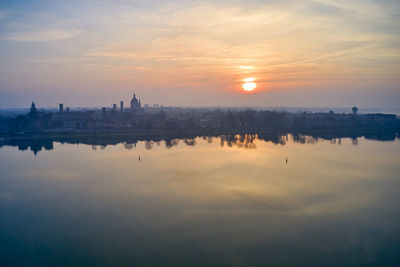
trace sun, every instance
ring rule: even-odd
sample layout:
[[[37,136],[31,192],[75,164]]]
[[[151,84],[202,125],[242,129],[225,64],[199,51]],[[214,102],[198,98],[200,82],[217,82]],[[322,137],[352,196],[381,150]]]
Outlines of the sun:
[[[242,88],[246,91],[253,91],[256,87],[255,78],[246,78],[244,79],[243,80],[244,84],[243,82]]]
[[[247,82],[243,84],[242,87],[245,91],[253,91],[256,87],[256,83],[252,82]]]

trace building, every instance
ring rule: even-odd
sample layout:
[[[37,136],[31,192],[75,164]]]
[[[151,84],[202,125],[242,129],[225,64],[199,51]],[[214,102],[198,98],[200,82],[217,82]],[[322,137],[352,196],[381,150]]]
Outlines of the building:
[[[61,102],[59,105],[59,112],[63,112],[63,105]]]
[[[132,112],[136,112],[141,110],[141,101],[135,97],[137,96],[134,94],[130,104],[130,108]]]
[[[112,111],[115,112],[117,111],[117,104],[113,104],[113,106]]]
[[[120,111],[123,112],[124,110],[124,105],[123,101],[120,101]]]
[[[30,112],[31,110],[31,114],[37,113],[36,112],[37,110],[35,106],[34,102],[32,102]]]

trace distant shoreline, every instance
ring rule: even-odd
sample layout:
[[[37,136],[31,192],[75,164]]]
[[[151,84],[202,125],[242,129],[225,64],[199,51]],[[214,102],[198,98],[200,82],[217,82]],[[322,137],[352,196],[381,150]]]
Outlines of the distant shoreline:
[[[95,130],[72,130],[68,131],[64,130],[50,130],[38,132],[28,132],[11,134],[9,133],[0,133],[0,136],[6,139],[48,139],[63,138],[96,137],[100,138],[113,137],[137,137],[141,138],[166,136],[164,137],[177,136],[209,136],[232,135],[236,135],[277,134],[297,134],[314,136],[312,135],[322,136],[327,135],[348,137],[353,136],[361,136],[370,134],[387,133],[392,133],[397,134],[397,139],[399,131],[395,129],[369,128],[370,129],[360,128],[354,128],[352,129],[318,129],[312,130],[290,129],[277,129],[227,130],[181,130],[177,131],[155,130],[149,132],[125,129]]]
[[[65,111],[61,108],[59,112],[47,113],[37,110],[33,102],[31,111],[24,115],[19,116],[13,119],[0,119],[0,136],[7,138],[78,138],[107,137],[111,136],[148,138],[153,137],[179,135],[202,136],[228,134],[288,133],[301,134],[310,134],[334,136],[357,136],[365,134],[384,133],[390,133],[395,136],[400,128],[400,120],[396,115],[379,113],[371,114],[358,114],[358,107],[352,107],[352,113],[338,114],[331,111],[327,113],[297,113],[270,111],[242,110],[174,110],[159,110],[155,112],[147,112],[141,108],[134,109],[130,108],[117,110],[115,106],[112,110],[103,109],[83,112]]]

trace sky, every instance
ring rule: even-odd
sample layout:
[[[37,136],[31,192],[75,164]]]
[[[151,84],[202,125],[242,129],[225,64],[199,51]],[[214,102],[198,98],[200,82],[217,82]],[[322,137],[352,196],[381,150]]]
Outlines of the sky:
[[[129,102],[134,92],[144,103],[180,106],[275,106],[340,107],[355,106],[373,108],[400,108],[400,2],[396,0],[317,0],[313,1],[293,0],[282,0],[168,1],[140,0],[95,1],[89,0],[55,1],[48,0],[16,1],[0,0],[0,108],[27,107],[33,101],[40,107],[56,107],[61,102],[66,106],[79,107],[111,106],[121,100]],[[254,81],[256,88],[250,92],[243,90],[243,81],[250,78]]]

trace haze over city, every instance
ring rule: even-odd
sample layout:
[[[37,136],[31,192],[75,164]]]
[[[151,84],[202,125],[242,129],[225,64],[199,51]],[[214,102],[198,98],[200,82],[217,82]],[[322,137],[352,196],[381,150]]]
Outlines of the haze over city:
[[[397,1],[332,1],[326,0],[308,1],[172,1],[120,1],[0,1],[0,108],[28,107],[33,99],[40,107],[55,107],[61,102],[74,106],[90,107],[118,103],[124,95],[127,101],[134,91],[142,97],[144,103],[183,106],[318,106],[348,107],[355,105],[360,107],[397,108],[400,97],[400,36],[400,6]],[[243,85],[250,80],[248,86]]]
[[[94,266],[99,267],[122,266],[294,266],[399,267],[400,240],[400,0],[65,0],[0,0],[0,266]]]

